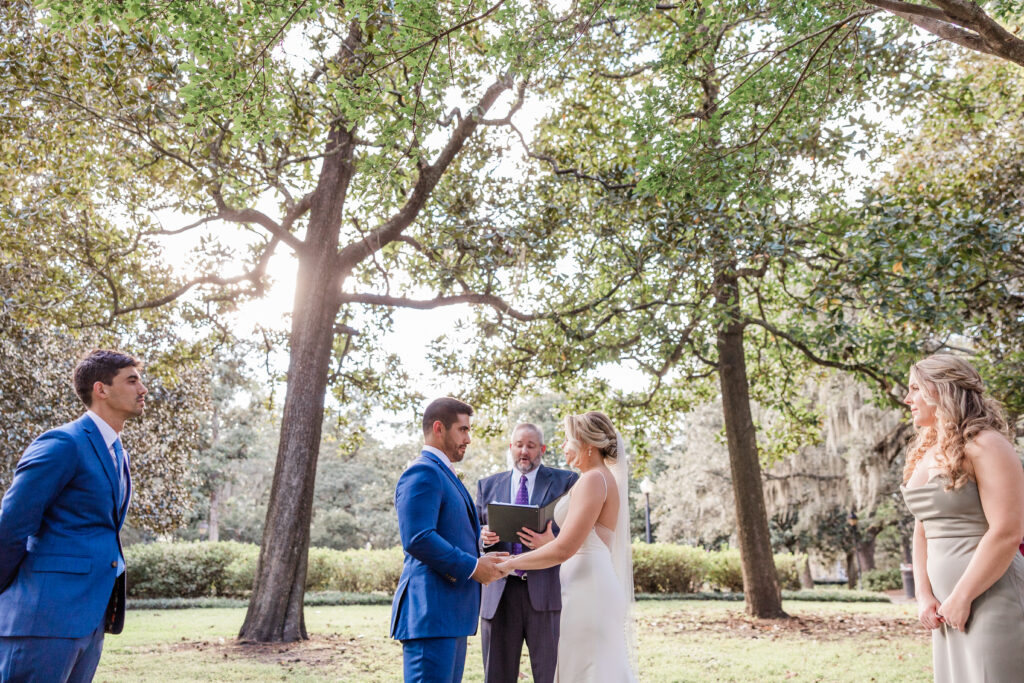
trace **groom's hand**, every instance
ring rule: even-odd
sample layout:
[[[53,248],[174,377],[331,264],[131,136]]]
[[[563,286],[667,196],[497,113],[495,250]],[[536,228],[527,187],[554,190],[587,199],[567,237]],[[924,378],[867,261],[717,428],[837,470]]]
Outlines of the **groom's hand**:
[[[488,553],[478,559],[477,566],[470,578],[484,585],[486,585],[506,575],[502,570],[498,568],[498,564],[509,554],[502,551],[502,553]]]

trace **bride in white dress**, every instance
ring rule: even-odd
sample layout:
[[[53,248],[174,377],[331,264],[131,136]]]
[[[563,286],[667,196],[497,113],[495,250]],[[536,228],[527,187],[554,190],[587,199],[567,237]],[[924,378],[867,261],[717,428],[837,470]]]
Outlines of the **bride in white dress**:
[[[636,681],[632,610],[633,594],[631,549],[628,520],[628,471],[623,440],[605,414],[593,411],[580,415],[567,416],[564,421],[566,440],[563,446],[569,464],[581,471],[580,479],[556,505],[554,516],[560,530],[558,537],[526,530],[520,533],[524,546],[536,549],[510,558],[499,565],[504,571],[540,569],[561,564],[560,576],[562,603],[556,677],[556,683],[628,683]]]

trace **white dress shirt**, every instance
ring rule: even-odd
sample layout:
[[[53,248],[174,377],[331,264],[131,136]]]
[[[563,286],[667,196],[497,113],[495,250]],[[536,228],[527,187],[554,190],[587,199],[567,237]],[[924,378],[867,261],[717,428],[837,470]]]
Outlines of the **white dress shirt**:
[[[445,464],[454,472],[454,465],[446,454],[442,451],[434,447],[428,445],[424,445],[421,450],[427,451],[438,456],[442,461]]]
[[[513,468],[510,484],[510,496],[509,501],[514,503],[519,490],[521,477],[525,476],[517,470]],[[525,475],[527,480],[528,504],[531,499],[532,501],[535,482],[539,468],[538,466]]]
[[[87,414],[94,422],[97,426],[106,445],[109,453],[115,464],[115,472],[117,468],[117,459],[113,448],[113,444],[119,437],[119,433],[117,432],[97,414],[91,410],[87,410]],[[122,448],[125,452],[127,461],[127,452],[122,441]]]

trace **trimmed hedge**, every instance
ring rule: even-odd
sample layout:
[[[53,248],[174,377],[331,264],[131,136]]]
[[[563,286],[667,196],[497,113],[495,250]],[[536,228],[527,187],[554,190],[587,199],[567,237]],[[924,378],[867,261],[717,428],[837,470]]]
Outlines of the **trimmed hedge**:
[[[228,542],[195,542],[136,544],[125,549],[129,598],[247,597],[251,590],[259,549],[257,545]]]
[[[637,593],[694,593],[703,589],[738,593],[743,591],[742,569],[738,550],[708,551],[693,547],[670,544],[652,544],[638,543],[633,545],[634,586]],[[779,554],[773,556],[781,588],[787,590],[800,590],[799,565],[805,559],[803,555]]]
[[[129,597],[135,599],[198,598],[210,597],[245,598],[251,594],[259,552],[259,546],[234,542],[176,542],[133,545],[125,549]],[[401,572],[402,552],[400,548],[377,550],[353,550],[343,551],[321,548],[309,548],[306,590],[312,592],[334,591],[351,593],[394,592]]]
[[[875,569],[864,572],[862,576],[862,585],[866,590],[875,591],[897,590],[903,588],[903,584],[902,573],[899,568],[892,568],[888,569]]]
[[[218,598],[247,598],[251,592],[259,550],[257,545],[232,542],[177,542],[132,545],[126,549],[129,597],[133,599]],[[695,593],[702,590],[734,592],[742,591],[742,575],[738,550],[711,552],[689,546],[638,543],[633,545],[634,581],[636,593]],[[401,547],[388,549],[341,551],[323,548],[310,548],[308,558],[306,590],[312,593],[330,592],[391,595],[397,587],[403,560]],[[799,589],[798,568],[804,556],[776,555],[775,562],[782,589]]]

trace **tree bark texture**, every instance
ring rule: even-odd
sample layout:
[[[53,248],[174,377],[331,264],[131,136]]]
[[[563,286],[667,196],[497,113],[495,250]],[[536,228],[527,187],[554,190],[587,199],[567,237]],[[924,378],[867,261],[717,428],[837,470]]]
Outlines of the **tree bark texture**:
[[[219,476],[214,476],[212,480],[208,516],[208,532],[207,539],[211,542],[219,542],[219,509],[221,497],[221,485]],[[211,451],[215,452],[220,442],[220,420],[219,411],[216,402],[214,402],[211,421]]]
[[[847,579],[847,586],[851,589],[856,589],[859,578],[859,570],[856,552],[853,550],[847,550],[846,553]]]
[[[306,248],[300,252],[290,343],[290,358],[278,453],[252,596],[239,638],[261,642],[292,641],[308,638],[304,622],[303,604],[316,467],[320,443],[326,389],[333,346],[335,320],[340,307],[337,266],[338,243],[346,191],[352,176],[352,133],[337,127],[331,132],[321,174],[311,203]]]
[[[809,557],[805,555],[800,568],[799,577],[801,588],[806,589],[814,589],[814,584],[813,577],[810,568]]]
[[[864,572],[874,570],[876,567],[875,553],[877,532],[873,533],[869,532],[862,535],[856,549],[860,564],[860,569]]]
[[[739,318],[739,282],[729,271],[719,270],[716,296],[717,304],[726,317],[717,330],[718,369],[734,496],[747,613],[760,618],[781,618],[789,616],[782,610],[780,587],[772,553],[755,432],[750,405],[748,377],[745,362],[743,339],[744,328]]]
[[[221,496],[220,495],[221,488],[220,484],[215,484],[211,490],[208,519],[208,535],[207,537],[210,542],[219,542],[219,509]]]

